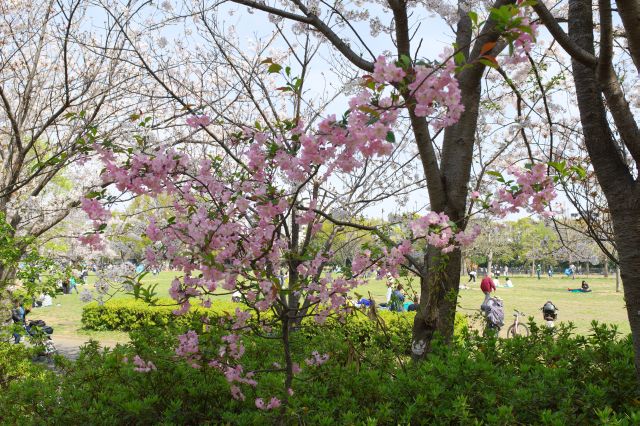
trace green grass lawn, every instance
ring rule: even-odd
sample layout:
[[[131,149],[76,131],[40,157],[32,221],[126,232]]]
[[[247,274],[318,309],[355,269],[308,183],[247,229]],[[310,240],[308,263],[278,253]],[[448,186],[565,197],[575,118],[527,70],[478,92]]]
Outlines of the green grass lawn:
[[[504,300],[505,308],[505,330],[512,320],[511,313],[515,308],[533,317],[539,324],[543,324],[540,308],[547,300],[551,300],[559,309],[558,320],[564,322],[572,321],[575,325],[577,333],[585,334],[589,331],[591,321],[595,319],[599,321],[618,325],[620,331],[625,334],[630,331],[622,293],[615,293],[615,278],[578,278],[574,280],[564,277],[544,278],[540,279],[521,276],[512,277],[514,288],[499,288],[496,294]],[[58,295],[54,300],[54,306],[33,309],[29,319],[43,319],[56,330],[54,335],[63,338],[87,340],[91,338],[105,342],[127,341],[127,334],[120,332],[97,332],[82,329],[81,319],[83,304],[76,293],[68,295]],[[475,284],[471,284],[469,289],[460,291],[459,312],[471,316],[477,313],[484,296],[479,290],[479,279]],[[385,301],[386,289],[384,280],[371,279],[367,285],[357,289],[356,293],[367,297],[371,295],[377,302]],[[158,283],[157,291],[161,297],[168,296],[168,288],[176,272],[166,271],[156,276],[150,274],[145,277],[145,283]],[[567,287],[578,288],[582,279],[587,279],[593,291],[585,294],[568,292]],[[406,287],[418,290],[420,285],[417,280],[410,281],[403,279]],[[95,277],[90,275],[87,286],[92,287]],[[467,277],[462,277],[462,283],[466,283]],[[132,297],[125,295],[119,295],[115,297]],[[220,297],[231,298],[227,295]]]

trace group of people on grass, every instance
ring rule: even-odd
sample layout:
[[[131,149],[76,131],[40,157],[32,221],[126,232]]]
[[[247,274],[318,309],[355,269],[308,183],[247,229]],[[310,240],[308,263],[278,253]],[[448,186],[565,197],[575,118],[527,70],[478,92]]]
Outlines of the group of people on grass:
[[[413,301],[405,300],[407,299],[407,295],[402,284],[396,282],[392,276],[387,276],[387,285],[386,302],[380,304],[380,307],[396,312],[413,311],[417,310],[419,303],[418,296],[414,294]]]
[[[395,312],[406,312],[417,311],[419,304],[419,297],[414,293],[413,297],[410,299],[402,284],[398,282],[390,273],[387,276],[386,284],[387,288],[385,301],[378,304],[372,299],[365,298],[361,298],[357,301],[353,300],[352,296],[348,295],[346,297],[348,304],[356,308],[368,308],[375,304],[380,310],[387,310]]]
[[[75,291],[77,295],[79,292],[77,288],[77,285],[85,283],[85,280],[88,276],[88,272],[86,268],[78,269],[73,268],[70,271],[68,278],[62,280],[61,287],[63,294],[71,294],[72,291]]]

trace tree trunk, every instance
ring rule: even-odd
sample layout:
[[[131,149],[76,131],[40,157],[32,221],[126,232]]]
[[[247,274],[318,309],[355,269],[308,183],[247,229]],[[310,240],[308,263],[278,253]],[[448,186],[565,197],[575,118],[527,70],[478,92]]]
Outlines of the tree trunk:
[[[619,293],[620,291],[620,270],[619,266],[616,266],[615,276],[616,280],[616,293]]]
[[[15,278],[17,271],[16,267],[12,265],[4,266],[0,265],[0,292],[4,291],[9,286],[13,285],[15,281]]]
[[[605,258],[604,265],[604,269],[603,274],[605,278],[608,278],[609,274],[609,262],[607,258]]]
[[[636,207],[626,214],[618,211],[612,212],[612,216],[616,238],[616,245],[618,249],[620,258],[619,269],[624,292],[624,297],[633,340],[635,357],[636,375],[640,382],[640,212],[636,201]]]
[[[412,354],[413,360],[420,360],[431,350],[432,340],[436,333],[443,337],[446,342],[450,341],[453,335],[453,330],[460,280],[460,261],[461,255],[460,250],[456,250],[443,257],[437,249],[429,247],[425,257],[426,273],[421,276],[421,286],[420,307],[415,316],[413,330]]]
[[[607,199],[613,224],[615,245],[619,254],[619,265],[635,355],[636,377],[640,383],[640,190],[623,157],[610,129],[600,87],[595,69],[572,59],[572,68],[585,144],[599,182]],[[572,41],[590,54],[594,54],[594,26],[591,3],[580,0],[571,0],[569,4],[569,35]]]
[[[493,250],[489,248],[489,252],[487,256],[487,272],[490,273],[492,272],[493,254]]]
[[[530,277],[533,278],[535,274],[535,260],[532,260],[531,264],[531,268]]]
[[[586,277],[589,278],[590,272],[590,263],[588,262],[584,262],[586,263],[585,267],[586,271]]]

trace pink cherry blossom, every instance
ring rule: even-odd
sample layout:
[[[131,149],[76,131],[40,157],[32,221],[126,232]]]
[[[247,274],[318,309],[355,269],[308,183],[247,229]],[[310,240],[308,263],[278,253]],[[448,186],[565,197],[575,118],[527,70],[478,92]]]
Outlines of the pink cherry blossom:
[[[205,127],[211,124],[211,120],[209,116],[207,115],[195,115],[188,117],[186,120],[187,125],[194,128]]]

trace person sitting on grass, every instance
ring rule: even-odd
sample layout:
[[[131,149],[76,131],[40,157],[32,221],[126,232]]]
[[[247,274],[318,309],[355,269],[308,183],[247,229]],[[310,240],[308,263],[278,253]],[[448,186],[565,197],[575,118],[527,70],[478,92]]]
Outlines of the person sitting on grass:
[[[413,303],[408,306],[407,310],[408,312],[417,311],[419,307],[419,299],[417,296],[413,298],[415,299]]]
[[[403,312],[404,310],[403,304],[405,299],[403,292],[403,288],[402,284],[398,284],[396,288],[392,293],[391,298],[389,305],[389,310],[397,312]]]
[[[507,288],[513,288],[513,284],[510,278],[511,277],[506,277],[506,280],[504,285],[500,285],[499,280],[498,283],[497,282],[496,287]],[[496,281],[495,279],[494,281]]]
[[[568,288],[568,291],[571,292],[575,293],[579,292],[583,293],[587,293],[592,291],[589,287],[588,283],[587,282],[583,280],[581,286],[581,288],[574,289]]]

